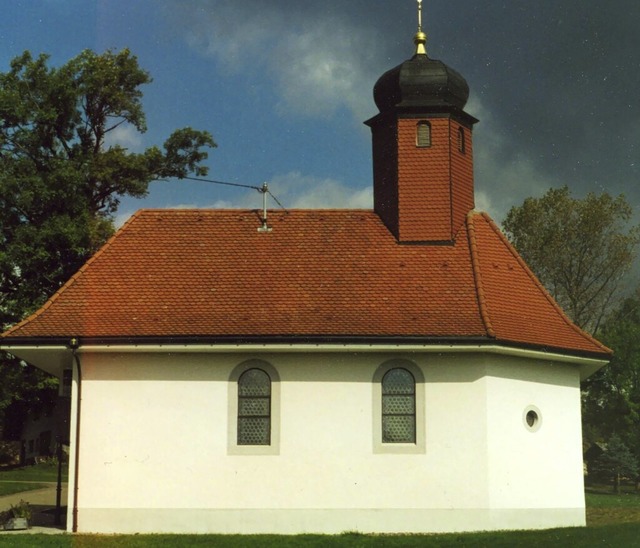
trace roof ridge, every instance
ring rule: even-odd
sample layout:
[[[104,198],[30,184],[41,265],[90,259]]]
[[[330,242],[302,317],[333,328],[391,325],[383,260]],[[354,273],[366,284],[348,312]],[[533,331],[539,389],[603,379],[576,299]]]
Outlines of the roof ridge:
[[[538,289],[559,314],[564,322],[577,333],[608,353],[612,354],[612,350],[575,324],[568,316],[529,267],[511,243],[490,216],[485,212],[481,212],[480,214],[498,236],[507,249],[517,261],[520,266],[533,282]]]
[[[466,221],[467,231],[472,269],[479,308],[481,318],[486,330],[488,336],[496,339],[496,334],[493,328],[489,314],[484,291],[478,256],[478,251],[474,224],[473,219],[477,213],[473,210],[467,213]]]
[[[260,208],[243,208],[237,207],[221,208],[205,207],[201,208],[195,207],[181,208],[177,207],[171,208],[142,208],[136,211],[135,215],[140,214],[179,213],[216,213],[220,212],[225,213],[250,213],[263,210]],[[376,214],[372,208],[343,208],[333,207],[331,208],[288,208],[285,210],[278,208],[269,209],[269,213],[288,213],[293,212],[326,214],[324,213],[359,213]]]
[[[86,270],[91,264],[97,260],[121,233],[123,233],[127,226],[130,224],[146,210],[140,209],[135,212],[100,248],[100,249],[87,260],[74,275],[73,275],[35,312],[19,322],[4,332],[0,334],[0,339],[8,337],[14,332],[41,316],[46,310],[50,308],[53,304],[67,288],[71,286]]]

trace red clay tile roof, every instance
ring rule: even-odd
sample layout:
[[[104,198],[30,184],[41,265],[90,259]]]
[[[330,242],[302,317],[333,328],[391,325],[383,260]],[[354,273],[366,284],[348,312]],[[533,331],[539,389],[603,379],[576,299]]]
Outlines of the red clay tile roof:
[[[278,338],[361,340],[450,340],[492,342],[602,356],[610,354],[608,349],[574,326],[546,293],[490,219],[484,214],[470,213],[454,245],[399,245],[374,212],[362,210],[302,210],[269,214],[270,233],[259,233],[260,220],[256,212],[233,210],[141,210],[39,311],[1,336],[5,343],[76,337],[99,340],[156,338],[170,340],[206,338],[213,341],[231,338],[271,340]]]

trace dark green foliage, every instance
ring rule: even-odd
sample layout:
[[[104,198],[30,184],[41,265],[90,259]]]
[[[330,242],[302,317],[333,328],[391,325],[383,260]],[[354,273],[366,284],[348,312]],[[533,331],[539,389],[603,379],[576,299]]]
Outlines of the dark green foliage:
[[[622,283],[632,263],[640,236],[640,227],[629,228],[628,224],[632,216],[632,209],[623,195],[614,198],[606,192],[599,195],[590,193],[582,199],[573,198],[567,186],[559,189],[550,189],[542,198],[527,198],[522,205],[510,210],[503,224],[504,229],[509,239],[538,278],[574,322],[591,333],[597,333],[602,322],[615,304]]]
[[[41,415],[52,412],[57,400],[58,388],[58,380],[31,366],[18,360],[0,355],[0,416],[3,420],[3,433],[4,439],[11,440],[19,439],[25,417],[29,414],[36,418]]]
[[[591,442],[605,441],[614,433],[632,451],[637,463],[640,463],[640,287],[637,292],[623,301],[603,325],[600,336],[603,341],[615,351],[610,363],[585,382],[583,388],[583,419],[585,439]]]
[[[638,465],[636,457],[618,436],[614,434],[609,440],[605,450],[593,463],[590,472],[593,476],[611,480],[612,485],[615,492],[619,492],[621,478],[626,477],[631,477],[635,478],[638,472]]]
[[[151,181],[190,175],[205,175],[208,169],[201,164],[207,157],[206,149],[216,146],[209,132],[183,128],[170,135],[162,148],[153,146],[141,152],[132,152],[109,141],[109,136],[118,128],[126,127],[139,132],[147,131],[140,87],[151,82],[149,74],[138,66],[137,58],[126,49],[118,52],[97,53],[87,50],[60,67],[50,67],[46,54],[34,58],[28,51],[11,61],[9,72],[0,73],[0,329],[4,330],[36,310],[77,271],[80,267],[113,233],[113,217],[122,196],[144,197]],[[27,370],[6,358],[0,364],[0,412],[17,399],[31,404],[32,397],[24,394],[47,384],[41,374],[36,382],[18,378]]]

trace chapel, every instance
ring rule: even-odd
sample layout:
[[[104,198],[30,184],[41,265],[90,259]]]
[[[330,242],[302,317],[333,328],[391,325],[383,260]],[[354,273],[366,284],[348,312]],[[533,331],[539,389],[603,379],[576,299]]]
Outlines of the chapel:
[[[381,76],[372,90],[378,113],[366,122],[372,134],[374,207],[370,210],[209,210],[140,210],[38,311],[0,336],[0,348],[54,375],[72,377],[68,531],[108,533],[413,533],[558,527],[585,525],[580,398],[580,382],[609,362],[610,350],[571,322],[487,214],[474,209],[473,129],[478,120],[465,111],[470,89],[463,76],[444,63],[429,57],[420,17],[411,57]]]

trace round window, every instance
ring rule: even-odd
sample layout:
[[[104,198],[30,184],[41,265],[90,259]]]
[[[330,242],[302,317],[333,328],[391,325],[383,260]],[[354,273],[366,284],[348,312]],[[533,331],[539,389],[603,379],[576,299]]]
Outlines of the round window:
[[[534,432],[540,428],[541,424],[541,415],[540,411],[537,407],[533,406],[528,406],[524,411],[523,415],[523,419],[526,427],[529,431]]]

